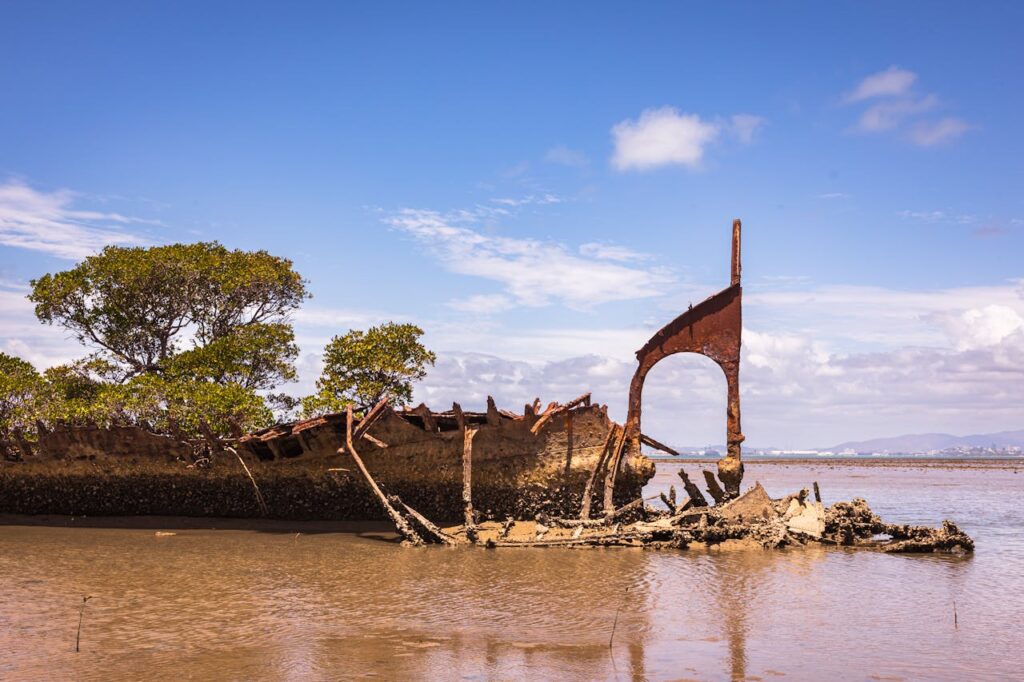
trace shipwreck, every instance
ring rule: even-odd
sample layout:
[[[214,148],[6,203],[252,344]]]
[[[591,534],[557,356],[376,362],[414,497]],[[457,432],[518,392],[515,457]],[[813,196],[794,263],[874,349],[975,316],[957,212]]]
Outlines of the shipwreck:
[[[222,440],[205,428],[202,440],[131,426],[38,426],[38,441],[1,444],[19,456],[0,467],[0,513],[74,515],[162,515],[333,520],[390,519],[406,544],[477,544],[485,546],[605,546],[686,547],[693,543],[715,544],[731,540],[752,540],[768,548],[811,542],[877,547],[889,551],[971,551],[974,543],[949,521],[938,529],[885,524],[860,500],[823,507],[816,487],[813,501],[806,490],[773,500],[759,483],[741,494],[743,474],[739,371],[742,335],[741,222],[732,223],[730,285],[687,310],[656,332],[636,353],[637,367],[629,386],[627,419],[620,425],[587,393],[563,403],[534,401],[515,411],[501,409],[488,397],[486,411],[432,410],[425,405],[397,410],[383,400],[364,415],[328,414]],[[679,468],[683,497],[672,487],[656,507],[648,505],[642,491],[655,472],[654,462],[642,453],[643,445],[673,455],[679,454],[642,431],[642,395],[646,375],[662,359],[681,352],[704,354],[722,369],[728,386],[725,413],[727,451],[714,472],[702,470],[704,490]]]

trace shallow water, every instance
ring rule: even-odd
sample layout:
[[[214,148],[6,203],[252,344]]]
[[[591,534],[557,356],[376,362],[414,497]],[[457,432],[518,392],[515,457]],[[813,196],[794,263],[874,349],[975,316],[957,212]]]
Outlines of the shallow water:
[[[402,548],[373,534],[208,530],[176,530],[172,537],[141,529],[0,526],[0,679],[350,679],[374,676],[381,679],[775,680],[1019,679],[1024,670],[1024,467],[987,469],[748,464],[746,483],[760,480],[774,497],[819,481],[825,503],[861,495],[887,520],[935,525],[951,517],[976,539],[977,552],[971,557],[890,555],[841,549],[672,551]],[[648,492],[655,493],[678,481],[675,464],[661,464]],[[80,654],[73,651],[82,595],[92,595],[83,617]]]

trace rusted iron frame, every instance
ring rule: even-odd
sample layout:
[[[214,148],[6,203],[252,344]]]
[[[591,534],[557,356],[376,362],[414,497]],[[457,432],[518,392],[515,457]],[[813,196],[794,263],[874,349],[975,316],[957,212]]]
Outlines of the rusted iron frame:
[[[683,313],[656,333],[637,353],[638,366],[631,382],[626,425],[631,449],[638,450],[640,445],[643,384],[647,374],[653,366],[669,355],[684,352],[692,352],[707,356],[722,368],[727,383],[727,453],[718,463],[719,478],[724,485],[726,495],[731,498],[738,495],[743,472],[741,445],[744,439],[741,429],[739,382],[740,351],[742,330],[742,298],[740,249],[741,223],[736,219],[733,224],[730,286]]]

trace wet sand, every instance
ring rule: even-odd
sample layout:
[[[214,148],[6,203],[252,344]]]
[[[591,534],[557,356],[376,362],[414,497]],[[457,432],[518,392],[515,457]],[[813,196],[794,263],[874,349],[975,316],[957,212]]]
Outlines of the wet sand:
[[[759,480],[776,496],[818,481],[826,503],[861,495],[887,520],[935,525],[948,516],[962,525],[978,544],[974,556],[895,556],[844,549],[646,551],[627,549],[485,551],[477,548],[401,548],[381,524],[261,523],[258,529],[241,529],[252,521],[197,519],[32,519],[3,519],[0,528],[0,679],[363,679],[697,679],[1006,679],[1018,674],[1024,664],[1024,504],[1024,475],[1017,467],[838,466],[828,463],[748,463],[746,483]],[[677,482],[677,464],[662,463],[647,492],[652,495]],[[73,652],[79,605],[84,594],[92,596],[85,611],[80,654]]]

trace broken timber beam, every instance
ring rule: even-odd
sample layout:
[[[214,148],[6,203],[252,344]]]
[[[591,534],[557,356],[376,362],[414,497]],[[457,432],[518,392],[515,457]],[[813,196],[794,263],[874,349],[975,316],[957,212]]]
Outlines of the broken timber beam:
[[[357,440],[363,436],[384,413],[388,405],[388,398],[384,398],[377,403],[364,417],[355,428],[353,435],[353,440]]]
[[[700,489],[690,479],[683,468],[681,466],[678,473],[683,482],[684,488],[692,503],[692,507],[708,507],[707,501]]]
[[[619,428],[619,436],[614,447],[612,454],[609,459],[606,474],[604,492],[604,512],[606,516],[610,515],[614,513],[614,489],[622,453],[624,448],[626,437],[626,432],[624,428]]]
[[[641,433],[639,438],[641,443],[645,444],[653,448],[667,453],[673,456],[679,456],[680,453],[669,447],[653,439],[645,434]]]
[[[570,410],[582,404],[589,405],[592,395],[588,392],[570,401],[563,405],[552,404],[531,427],[531,432],[535,434],[539,432],[543,425],[556,415]]]
[[[706,470],[702,470],[707,486],[708,492],[710,493],[716,504],[720,504],[728,499],[726,492],[721,487],[711,471]]]
[[[346,408],[346,448],[349,454],[353,459],[367,483],[404,540],[415,545],[420,545],[424,544],[423,540],[408,523],[406,519],[393,507],[370,474],[354,447],[353,440],[353,416],[351,404]]]
[[[591,504],[593,489],[596,479],[604,465],[609,451],[609,447],[619,427],[616,425],[608,431],[600,454],[596,463],[585,486],[582,498],[580,519],[585,520],[590,519]]]

